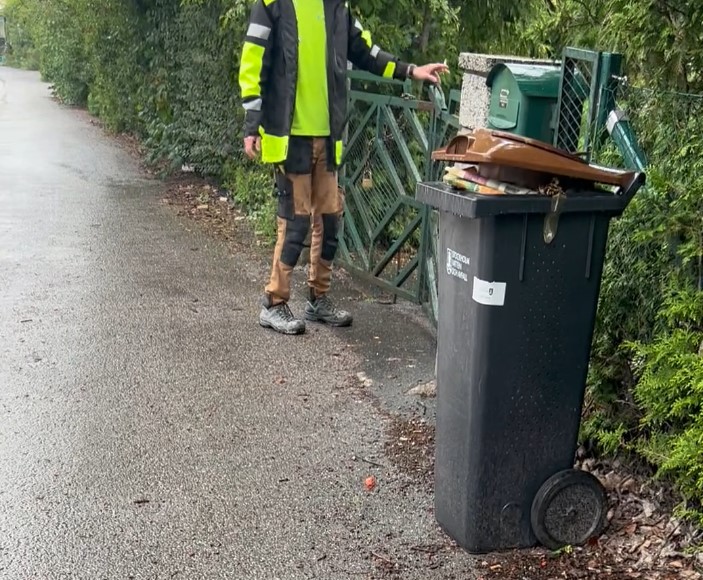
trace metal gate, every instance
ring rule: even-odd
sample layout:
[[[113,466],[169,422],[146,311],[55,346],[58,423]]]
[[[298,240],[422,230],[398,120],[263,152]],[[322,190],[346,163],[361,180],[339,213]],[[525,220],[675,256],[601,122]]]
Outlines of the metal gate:
[[[436,217],[433,211],[413,198],[417,181],[437,179],[443,170],[431,162],[431,153],[447,140],[459,127],[457,112],[460,96],[459,91],[451,91],[448,102],[441,91],[431,87],[426,101],[411,95],[411,83],[382,79],[362,72],[349,72],[350,81],[348,138],[340,182],[347,195],[343,234],[340,238],[339,260],[346,268],[396,296],[427,306],[434,318],[436,311]]]
[[[607,124],[608,116],[616,107],[616,93],[620,78],[622,63],[622,56],[618,54],[570,48],[566,48],[563,55],[561,80],[557,110],[557,121],[554,144],[558,148],[581,155],[589,162],[596,161],[608,138]]]

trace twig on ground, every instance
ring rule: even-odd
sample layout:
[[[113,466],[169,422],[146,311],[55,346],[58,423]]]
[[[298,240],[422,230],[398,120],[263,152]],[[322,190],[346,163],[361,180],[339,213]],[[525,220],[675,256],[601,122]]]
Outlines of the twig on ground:
[[[653,558],[653,562],[657,562],[659,559],[664,549],[676,533],[681,527],[682,523],[680,520],[675,527],[669,532],[662,542],[658,552],[657,552],[655,557]]]
[[[381,560],[390,565],[395,566],[395,562],[384,556],[373,551],[371,553],[372,557],[373,556],[380,560]]]

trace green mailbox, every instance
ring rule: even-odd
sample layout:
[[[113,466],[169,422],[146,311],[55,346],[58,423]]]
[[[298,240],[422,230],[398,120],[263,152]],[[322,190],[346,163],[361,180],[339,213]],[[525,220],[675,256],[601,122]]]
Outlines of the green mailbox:
[[[555,116],[560,86],[561,66],[501,63],[493,67],[487,78],[487,85],[492,89],[488,117],[488,128],[504,131],[552,144],[555,126]]]

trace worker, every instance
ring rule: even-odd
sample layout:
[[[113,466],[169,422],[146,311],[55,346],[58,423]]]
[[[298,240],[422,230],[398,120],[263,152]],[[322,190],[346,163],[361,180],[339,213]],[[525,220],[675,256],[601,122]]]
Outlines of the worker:
[[[347,62],[382,77],[402,80],[411,79],[439,84],[441,74],[448,70],[445,64],[412,65],[402,62],[373,43],[370,33],[353,17],[348,3],[343,0],[254,0],[242,52],[239,79],[245,113],[244,148],[248,157],[274,166],[277,201],[277,236],[270,279],[265,288],[259,324],[281,333],[297,335],[305,332],[305,320],[295,317],[289,306],[291,275],[299,259],[312,222],[311,258],[308,279],[309,293],[304,319],[340,327],[350,325],[353,319],[350,313],[337,307],[328,295],[343,202],[337,178],[343,150],[342,137],[347,115]]]

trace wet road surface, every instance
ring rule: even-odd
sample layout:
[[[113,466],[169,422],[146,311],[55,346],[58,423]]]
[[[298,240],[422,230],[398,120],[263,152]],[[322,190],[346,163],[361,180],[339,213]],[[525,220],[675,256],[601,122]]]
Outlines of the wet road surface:
[[[222,243],[184,222],[160,202],[162,185],[141,173],[138,164],[82,112],[59,106],[36,74],[0,68],[0,579],[221,579],[472,578],[470,559],[451,549],[433,558],[411,547],[445,544],[433,520],[431,492],[387,463],[383,455],[387,421],[354,379],[359,371],[404,381],[424,379],[434,365],[433,337],[400,306],[392,308],[367,301],[356,302],[357,323],[350,332],[316,328],[304,337],[284,337],[265,332],[256,325],[257,301],[267,265],[254,257],[232,254]],[[366,492],[363,479],[373,472],[379,478],[378,490]],[[407,386],[385,385],[400,400]],[[400,370],[390,374],[382,361],[392,359]],[[383,469],[358,460],[374,457]]]

